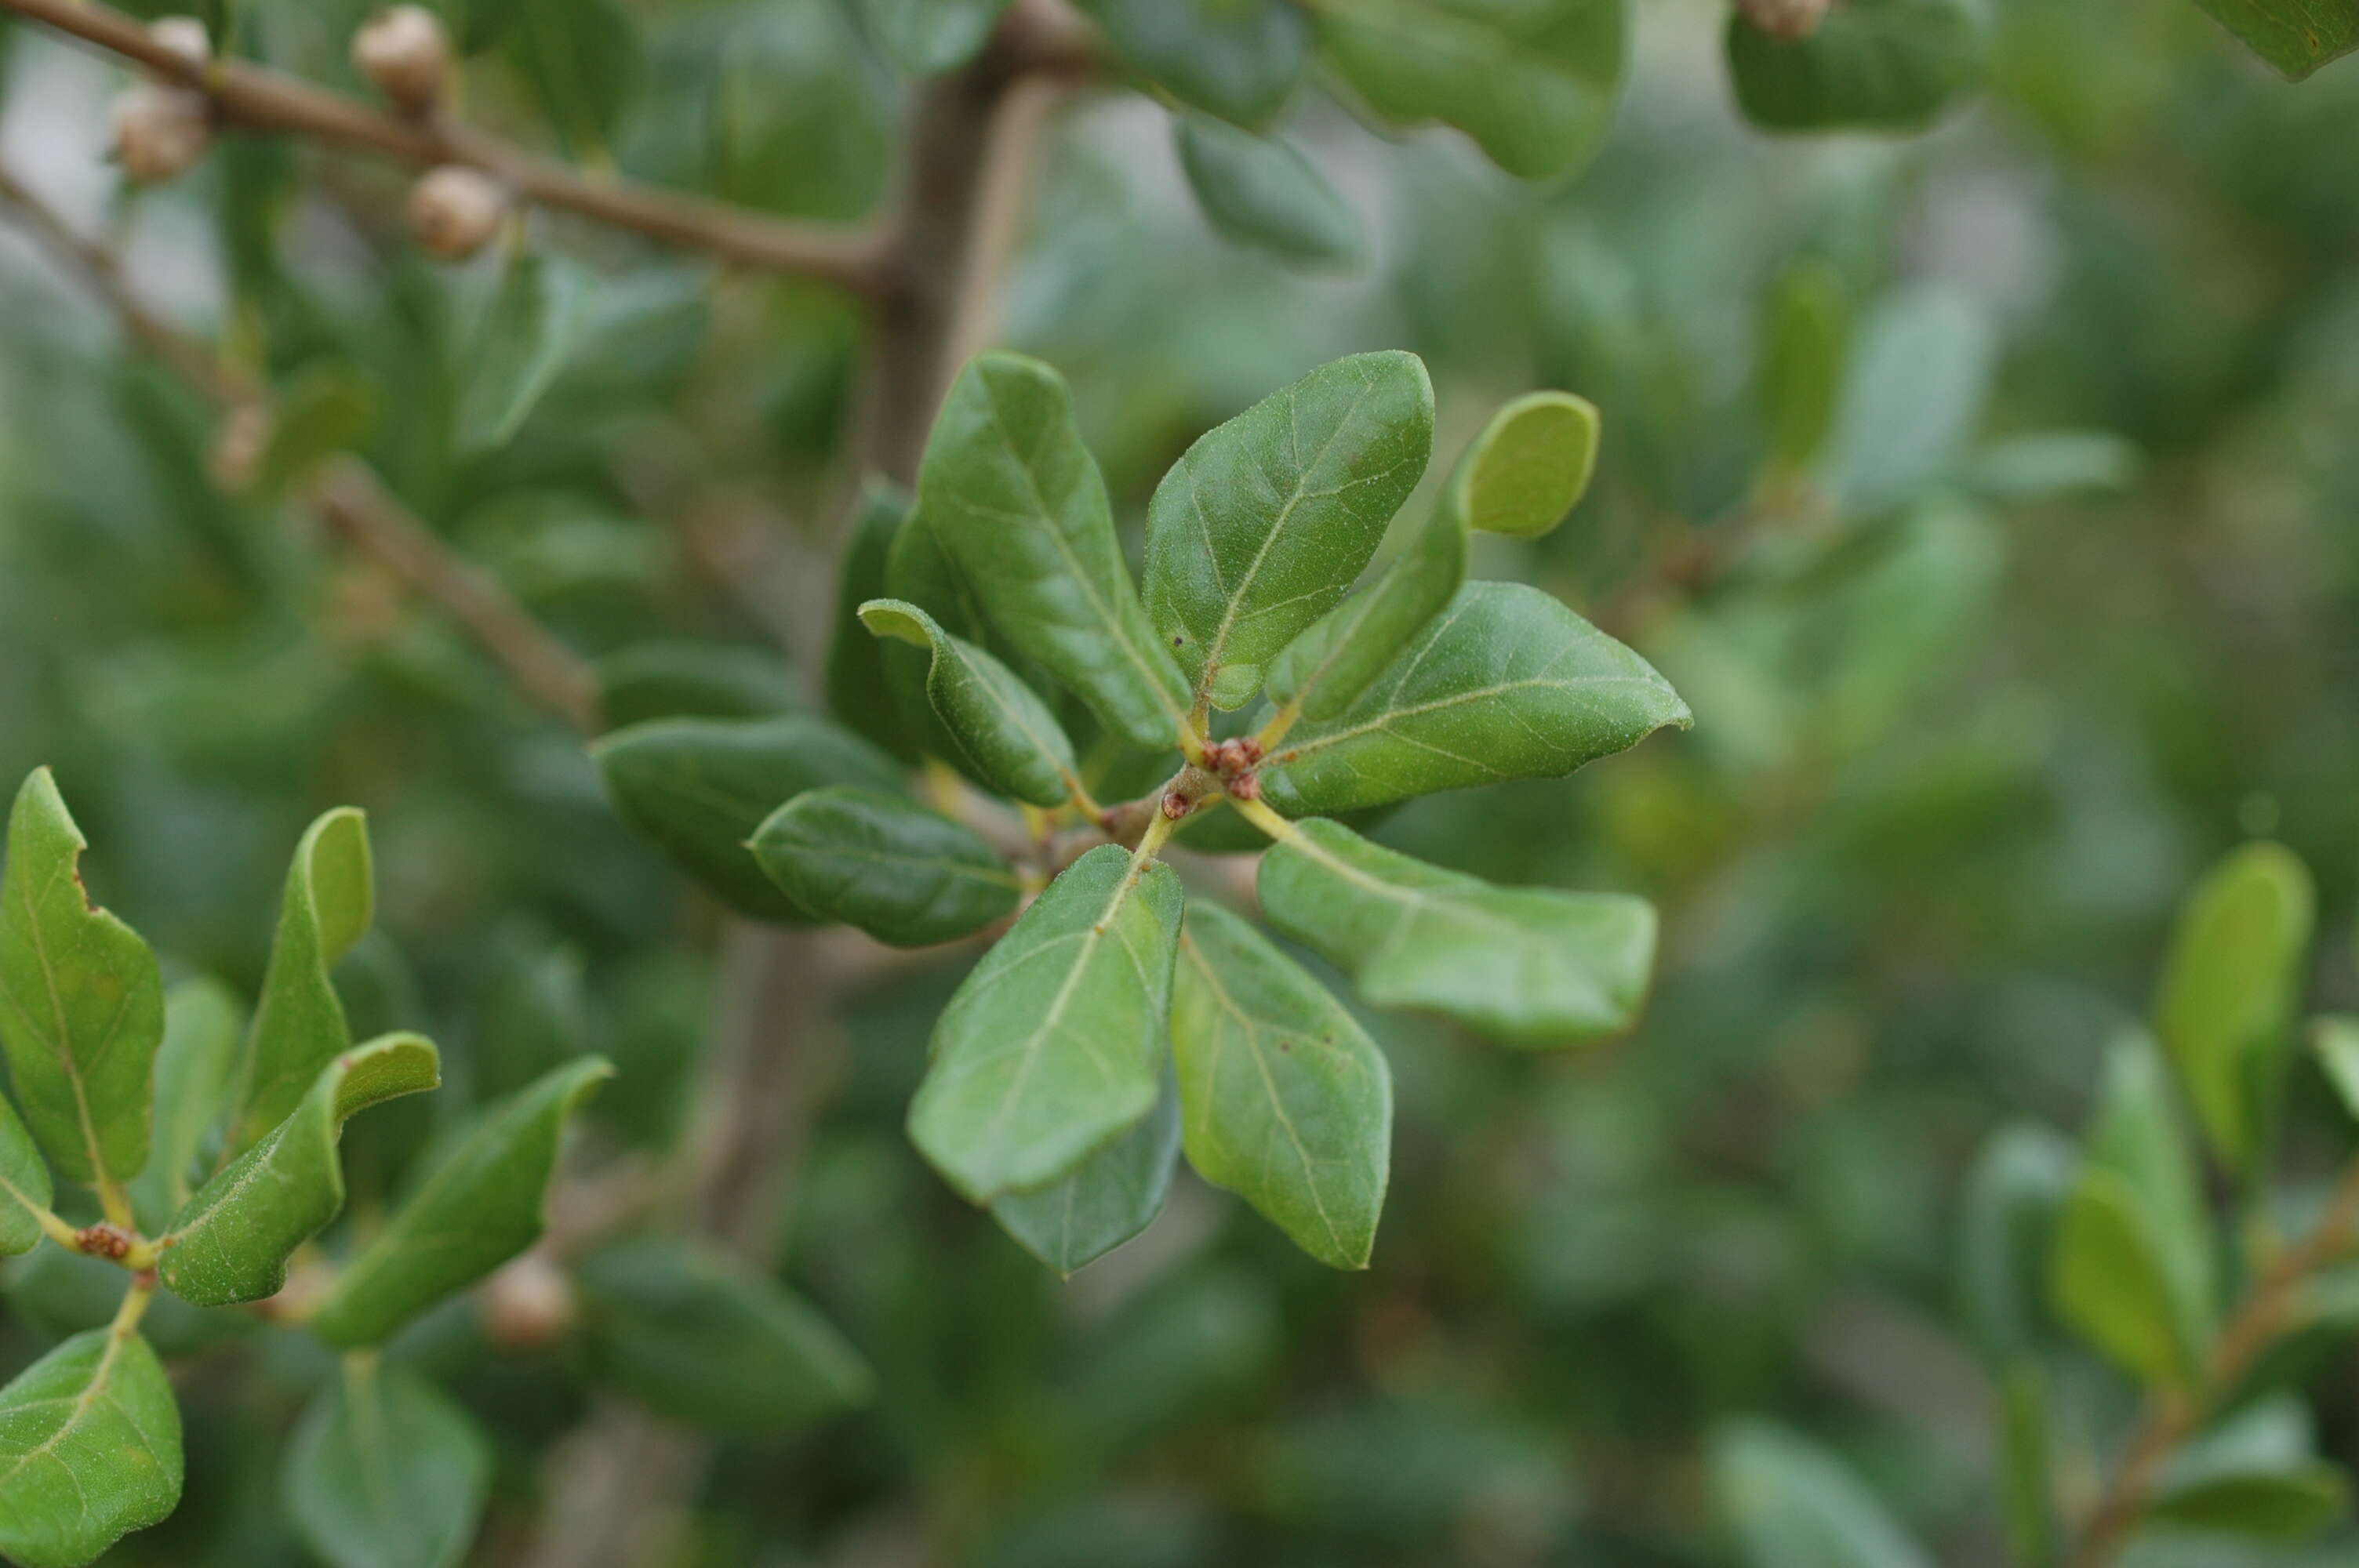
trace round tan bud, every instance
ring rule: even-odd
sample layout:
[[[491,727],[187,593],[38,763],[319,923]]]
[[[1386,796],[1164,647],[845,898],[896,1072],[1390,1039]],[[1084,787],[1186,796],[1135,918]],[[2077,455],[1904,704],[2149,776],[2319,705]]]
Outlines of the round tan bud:
[[[451,54],[447,34],[440,21],[432,12],[418,5],[400,5],[376,14],[355,33],[352,51],[354,66],[380,92],[407,114],[422,114],[434,107],[447,89],[451,70]]]
[[[208,454],[208,473],[216,486],[234,494],[252,486],[273,434],[273,422],[267,410],[256,402],[239,403],[220,423]]]
[[[211,47],[207,29],[202,20],[188,16],[167,16],[150,23],[147,30],[151,38],[193,68],[201,69],[211,62]]]
[[[495,1271],[479,1290],[475,1304],[486,1336],[495,1346],[509,1351],[528,1351],[545,1347],[564,1336],[572,1327],[578,1308],[572,1281],[559,1267],[538,1253],[526,1253]]]
[[[166,181],[187,170],[204,153],[211,135],[210,107],[204,96],[192,89],[141,82],[118,96],[112,112],[115,157],[128,178],[141,184]]]
[[[1796,40],[1807,38],[1816,31],[1830,9],[1831,0],[1738,0],[1738,7],[1751,25],[1763,33],[1780,39]]]
[[[418,242],[431,254],[445,260],[462,260],[473,254],[496,233],[508,208],[506,194],[497,183],[478,170],[460,165],[444,165],[429,170],[416,182],[408,201],[408,219]]]

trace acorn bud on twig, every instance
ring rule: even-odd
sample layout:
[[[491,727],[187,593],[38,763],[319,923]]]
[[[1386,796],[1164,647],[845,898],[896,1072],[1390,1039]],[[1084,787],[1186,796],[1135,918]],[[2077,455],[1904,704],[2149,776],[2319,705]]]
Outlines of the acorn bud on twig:
[[[451,66],[448,37],[440,19],[431,12],[418,5],[400,5],[376,14],[355,33],[351,52],[355,68],[379,91],[405,113],[419,116],[433,109],[446,92]]]
[[[1754,27],[1770,37],[1789,41],[1804,38],[1816,32],[1831,6],[1831,0],[1737,0],[1737,8]]]
[[[167,16],[150,22],[147,31],[153,40],[197,70],[209,65],[212,57],[209,35],[204,23],[197,17],[187,16]]]
[[[426,172],[413,187],[408,204],[408,219],[418,242],[431,254],[445,260],[462,260],[472,254],[496,233],[507,209],[506,195],[496,182],[478,170],[461,165],[443,165]]]
[[[210,106],[203,93],[186,88],[149,82],[133,86],[117,98],[112,109],[115,157],[129,178],[142,184],[161,182],[186,171],[204,153],[211,135]]]

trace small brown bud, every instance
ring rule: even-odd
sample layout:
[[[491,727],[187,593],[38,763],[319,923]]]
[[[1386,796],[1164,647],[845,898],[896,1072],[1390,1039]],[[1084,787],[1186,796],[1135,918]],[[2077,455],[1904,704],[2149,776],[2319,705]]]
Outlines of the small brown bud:
[[[188,16],[167,16],[151,22],[147,29],[151,38],[193,68],[201,70],[209,64],[212,57],[209,35],[204,23],[196,17]]]
[[[1227,792],[1236,799],[1243,802],[1254,802],[1259,799],[1262,792],[1257,775],[1248,772],[1240,773],[1227,782]]]
[[[253,484],[273,433],[273,423],[267,411],[257,403],[244,403],[232,409],[218,427],[207,458],[208,475],[220,489],[235,494]]]
[[[451,70],[451,53],[447,35],[440,19],[422,5],[404,4],[376,14],[355,33],[351,51],[355,68],[380,92],[404,112],[415,115],[430,111],[446,92]]]
[[[1754,27],[1767,36],[1785,40],[1797,40],[1810,37],[1818,29],[1831,5],[1831,0],[1737,0],[1738,9]]]
[[[444,165],[428,171],[413,187],[408,204],[408,219],[418,242],[431,254],[445,260],[462,260],[476,252],[497,232],[508,205],[502,187],[482,172],[461,165]]]
[[[209,105],[203,94],[191,89],[150,82],[135,85],[117,97],[112,112],[116,158],[129,178],[137,183],[156,183],[174,178],[193,165],[206,149],[211,133]]]
[[[1257,740],[1250,736],[1237,738],[1229,743],[1237,766],[1249,768],[1258,763],[1263,758],[1263,748]]]
[[[128,1255],[131,1244],[129,1236],[113,1224],[98,1223],[76,1232],[75,1241],[78,1249],[87,1255],[119,1260]]]
[[[496,1271],[477,1293],[476,1306],[486,1337],[499,1349],[527,1352],[545,1347],[571,1330],[576,1316],[576,1295],[571,1280],[559,1267],[538,1253],[526,1253]]]
[[[1184,819],[1193,810],[1193,802],[1184,793],[1175,790],[1168,793],[1161,798],[1160,808],[1163,816],[1173,821]]]

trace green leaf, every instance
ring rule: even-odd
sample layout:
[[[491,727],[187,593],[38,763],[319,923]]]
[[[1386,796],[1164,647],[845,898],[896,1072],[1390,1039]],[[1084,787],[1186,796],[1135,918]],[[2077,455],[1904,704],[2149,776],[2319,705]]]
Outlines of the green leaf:
[[[1353,975],[1363,995],[1377,1006],[1435,1011],[1518,1047],[1543,1048],[1609,1038],[1633,1026],[1650,983],[1657,935],[1656,914],[1647,902],[1628,896],[1503,888],[1377,847],[1336,823],[1321,819],[1304,822],[1264,856],[1257,879],[1260,900],[1272,926]]]
[[[1818,457],[1832,427],[1843,386],[1851,325],[1850,302],[1839,275],[1824,262],[1803,261],[1780,273],[1764,301],[1754,382],[1755,408],[1772,464],[1787,470],[1803,470]]]
[[[2311,1024],[2311,1041],[2321,1066],[2349,1114],[2359,1119],[2359,1016],[2338,1015],[2320,1018]]]
[[[949,634],[932,616],[913,603],[888,599],[869,600],[859,608],[860,620],[872,634],[931,649],[926,688],[930,706],[980,780],[997,792],[1043,806],[1060,806],[1081,791],[1072,744],[1047,703],[1006,665],[979,646]]]
[[[640,68],[639,42],[631,16],[617,0],[507,0],[503,43],[508,60],[530,90],[570,151],[578,157],[600,149],[628,107]]]
[[[2171,1309],[2171,1282],[2128,1184],[2114,1171],[2087,1169],[2065,1203],[2056,1227],[2050,1286],[2055,1311],[2090,1344],[2149,1385],[2182,1386],[2195,1370]]]
[[[136,1335],[94,1329],[66,1340],[0,1390],[0,1552],[22,1568],[81,1568],[126,1533],[160,1522],[178,1506],[183,1483],[180,1415],[166,1374],[147,1343]]]
[[[1833,427],[1828,438],[1823,466],[1825,485],[1840,504],[1857,514],[1889,505],[1932,481],[1943,479],[1962,461],[1982,419],[1998,361],[1995,336],[1986,317],[1973,302],[1939,286],[1923,286],[1890,297],[1870,311],[1853,342]]]
[[[343,1347],[379,1344],[419,1313],[481,1278],[529,1246],[544,1229],[542,1206],[566,1120],[614,1069],[603,1057],[588,1056],[560,1065],[516,1094],[480,1109],[416,1191],[340,1274],[309,1325],[317,1337]]]
[[[809,716],[784,715],[763,720],[665,719],[618,730],[592,743],[592,753],[617,813],[711,894],[739,914],[780,924],[809,924],[810,916],[766,877],[745,846],[776,808],[808,789],[844,784],[892,794],[900,787],[900,773],[891,759],[847,730]]]
[[[2171,1285],[2169,1298],[2190,1355],[2212,1339],[2216,1285],[2211,1218],[2196,1159],[2181,1124],[2160,1055],[2150,1039],[2133,1030],[2112,1045],[2094,1117],[2082,1141],[2087,1163],[2119,1173],[2126,1183]]]
[[[589,319],[590,278],[581,268],[562,259],[520,250],[509,257],[499,280],[465,330],[461,388],[453,404],[453,446],[462,455],[491,452],[510,442],[563,367]],[[571,0],[529,0],[533,7]],[[605,0],[585,6],[595,11]]]
[[[1553,531],[1586,493],[1593,473],[1602,432],[1597,408],[1585,399],[1560,391],[1538,391],[1512,400],[1496,411],[1462,454],[1443,493],[1440,511],[1464,529],[1524,538],[1539,537]]]
[[[887,57],[902,70],[915,76],[933,76],[962,66],[977,53],[1009,5],[1009,0],[860,0],[867,23]]]
[[[835,603],[835,622],[824,676],[828,709],[836,719],[906,763],[919,760],[917,738],[901,718],[885,649],[860,619],[859,607],[869,600],[893,596],[886,583],[892,551],[913,510],[913,499],[896,487],[875,481],[863,493],[845,555]]]
[[[164,1029],[158,962],[147,946],[125,923],[89,901],[78,868],[85,843],[46,767],[26,779],[8,820],[5,875],[0,878],[0,1037],[24,1119],[49,1159],[69,1179],[86,1184],[128,1180],[147,1162],[152,1065]]]
[[[2047,1378],[2038,1358],[2027,1357],[2007,1366],[1995,1377],[1998,1400],[1999,1485],[2012,1562],[2031,1564],[2052,1562],[2059,1531],[2052,1484]]]
[[[173,1218],[165,1237],[158,1276],[176,1294],[198,1305],[217,1306],[266,1299],[284,1287],[288,1257],[340,1213],[346,1195],[337,1150],[343,1122],[361,1109],[402,1096],[439,1087],[440,1057],[431,1043],[417,1035],[392,1034],[355,1047],[332,1059],[288,1118],[207,1183]]]
[[[805,792],[768,818],[753,838],[753,853],[761,869],[797,903],[819,918],[852,925],[889,945],[914,947],[951,941],[982,929],[1014,911],[1020,894],[1020,881],[999,853],[975,830],[900,796],[842,786]]]
[[[1961,1314],[1978,1348],[1994,1366],[2035,1355],[2044,1340],[2049,1260],[2056,1218],[2074,1184],[2078,1155],[2073,1144],[2048,1128],[2018,1122],[2004,1127],[1991,1138],[1966,1180],[1958,1224],[1958,1272]]]
[[[2143,1518],[2150,1523],[2273,1541],[2294,1541],[2312,1536],[2346,1514],[2353,1490],[2348,1478],[2338,1467],[2320,1460],[2286,1470],[2213,1475],[2160,1492],[2148,1506]]]
[[[1146,1118],[1089,1157],[1062,1179],[1035,1191],[1004,1195],[990,1205],[993,1217],[1017,1243],[1065,1279],[1144,1231],[1163,1210],[1176,1167],[1181,1141],[1179,1095],[1168,1071],[1154,1108]]]
[[[980,1205],[1052,1184],[1148,1114],[1155,1103],[1165,1054],[1171,976],[1183,902],[1177,879],[1166,865],[1136,860],[1116,845],[1102,845],[1066,868],[962,984],[934,1028],[928,1071],[910,1107],[909,1130],[919,1150],[960,1192]]]
[[[785,661],[767,649],[742,643],[646,641],[624,648],[597,661],[601,714],[609,730],[667,718],[751,719],[788,712],[794,707],[792,676]]]
[[[1908,1537],[1882,1503],[1839,1458],[1799,1434],[1765,1422],[1747,1420],[1733,1423],[1719,1433],[1712,1447],[1712,1489],[1735,1534],[1746,1568],[1931,1568],[1931,1558]]]
[[[16,1256],[34,1249],[45,1236],[39,1212],[47,1209],[54,1199],[50,1171],[16,1109],[5,1099],[0,1099],[0,1256]]]
[[[276,494],[306,477],[326,459],[354,448],[371,430],[376,416],[375,393],[370,383],[348,365],[319,363],[295,377],[277,399],[272,413],[269,438],[256,469],[256,486],[265,494]]]
[[[1689,707],[1647,662],[1540,589],[1522,584],[1474,582],[1463,585],[1444,611],[1410,642],[1353,702],[1327,718],[1299,725],[1271,753],[1262,779],[1271,806],[1289,816],[1348,812],[1445,790],[1521,778],[1564,776],[1589,762],[1625,750],[1659,728],[1691,726]]]
[[[1262,128],[1277,116],[1301,74],[1310,46],[1310,28],[1301,11],[1288,0],[1075,0],[1103,29],[1116,56],[1180,100],[1248,129]]]
[[[1172,1034],[1183,1106],[1186,1151],[1190,1164],[1207,1182],[1236,1192],[1317,1260],[1338,1270],[1364,1268],[1372,1250],[1388,1176],[1392,1110],[1390,1069],[1375,1044],[1327,989],[1246,923],[1224,910],[1199,902],[1189,910],[1175,980]]]
[[[245,1017],[241,1000],[219,981],[207,978],[176,983],[165,993],[165,1033],[154,1066],[157,1110],[151,1159],[131,1188],[136,1207],[153,1233],[190,1198],[236,1067]]]
[[[1319,7],[1322,38],[1343,75],[1379,114],[1401,122],[1440,121],[1467,133],[1501,168],[1527,179],[1570,175],[1593,156],[1610,126],[1625,74],[1626,49],[1624,0],[1334,0]]]
[[[246,1151],[287,1118],[312,1087],[323,1067],[351,1044],[347,1021],[329,973],[366,933],[374,919],[373,866],[365,816],[355,808],[332,809],[314,821],[299,842],[284,887],[277,929],[241,1068],[240,1085],[223,1156],[224,1161]]]
[[[1798,131],[1859,128],[1907,131],[1928,125],[1960,95],[1979,86],[1986,70],[1988,51],[1982,24],[1961,0],[1843,0],[1806,37],[1782,39],[1757,29],[1740,10],[1732,15],[1725,42],[1739,105],[1748,119],[1769,129]]]
[[[2334,59],[2359,49],[2359,4],[2352,0],[2196,0],[2207,13],[2289,81],[2299,81]]]
[[[472,1543],[488,1497],[495,1465],[491,1444],[473,1418],[425,1379],[397,1368],[355,1369],[314,1399],[292,1437],[282,1480],[286,1509],[305,1545],[332,1568],[456,1568]]]
[[[1388,351],[1351,356],[1322,366],[1202,436],[1159,483],[1151,502],[1144,587],[1148,616],[1199,692],[1222,709],[1241,707],[1261,689],[1269,660],[1340,600],[1367,563],[1430,460],[1433,393],[1422,362],[1408,352]]]
[[[1257,135],[1221,121],[1182,114],[1173,119],[1176,149],[1188,181],[1212,226],[1233,243],[1262,249],[1280,257],[1308,264],[1349,266],[1360,262],[1364,251],[1364,236],[1359,217],[1299,148],[1273,136]]]
[[[2307,867],[2288,850],[2274,842],[2254,842],[2231,852],[2206,873],[2181,906],[2154,1009],[2157,1028],[2214,1152],[2231,1171],[2245,1172],[2255,1159],[2299,995],[2314,922],[2315,889]]]
[[[662,1241],[638,1240],[607,1249],[587,1260],[579,1270],[585,1369],[591,1377],[667,1415],[709,1428],[754,1433],[788,1432],[870,1401],[875,1376],[855,1348],[812,1308],[775,1282],[719,1256]]]
[[[1058,373],[1035,360],[993,352],[969,362],[955,383],[929,438],[921,467],[921,511],[932,536],[1004,636],[1071,687],[1108,728],[1137,745],[1160,750],[1172,747],[1189,715],[1186,682],[1138,603],[1115,535],[1104,482],[1074,423],[1069,391]]]

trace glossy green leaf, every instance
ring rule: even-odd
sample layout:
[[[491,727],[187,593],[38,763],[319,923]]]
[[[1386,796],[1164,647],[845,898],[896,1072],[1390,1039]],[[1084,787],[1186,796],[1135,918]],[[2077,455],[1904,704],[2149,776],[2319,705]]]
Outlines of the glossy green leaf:
[[[601,714],[608,730],[615,730],[666,718],[752,719],[787,712],[794,707],[792,676],[785,661],[767,649],[742,643],[662,641],[634,643],[597,661]]]
[[[1759,30],[1738,11],[1730,16],[1726,51],[1739,104],[1748,119],[1769,129],[1802,131],[1862,128],[1904,131],[1920,128],[1981,82],[1988,61],[1983,25],[1962,0],[1843,0],[1805,37],[1783,39]]]
[[[1540,589],[1519,584],[1475,582],[1463,585],[1446,610],[1412,640],[1353,703],[1327,718],[1299,724],[1271,752],[1263,780],[1269,803],[1287,816],[1361,810],[1434,792],[1522,778],[1563,776],[1591,761],[1625,750],[1659,728],[1691,726],[1688,706],[1647,662]]]
[[[2337,1015],[2318,1019],[2311,1024],[2311,1043],[2322,1070],[2349,1114],[2359,1119],[2359,1016]]]
[[[1822,466],[1825,486],[1844,508],[1862,513],[1892,504],[1959,467],[1982,420],[1997,365],[1997,339],[1984,311],[1964,297],[1935,285],[1894,294],[1869,311],[1854,337],[1833,427],[1828,438]]]
[[[1310,45],[1310,28],[1301,10],[1289,0],[1075,0],[1104,31],[1115,55],[1180,100],[1248,129],[1264,127],[1277,114],[1302,73]]]
[[[765,876],[746,846],[757,828],[779,806],[808,789],[844,784],[888,793],[900,788],[900,772],[889,757],[841,726],[806,716],[784,715],[762,720],[665,719],[618,730],[593,743],[591,752],[617,812],[697,883],[738,914],[782,924],[807,924],[810,916]]]
[[[902,70],[916,76],[936,75],[961,66],[977,54],[1010,0],[860,0],[868,25],[887,57]]]
[[[1851,326],[1850,301],[1838,274],[1824,262],[1806,261],[1787,268],[1775,281],[1763,304],[1754,386],[1756,412],[1772,463],[1787,470],[1802,470],[1817,458],[1831,430],[1843,385]]]
[[[538,101],[543,113],[576,156],[600,150],[627,109],[640,69],[639,42],[630,14],[618,0],[506,0],[503,45],[508,59]]]
[[[1712,1489],[1734,1535],[1745,1568],[1931,1568],[1932,1557],[1908,1538],[1886,1507],[1841,1459],[1797,1433],[1765,1422],[1741,1421],[1723,1429],[1712,1446]]]
[[[1175,982],[1171,1033],[1184,1112],[1185,1144],[1190,1163],[1207,1182],[1236,1192],[1312,1257],[1333,1269],[1364,1269],[1372,1250],[1389,1173],[1392,1092],[1388,1065],[1372,1040],[1326,988],[1239,917],[1201,901],[1189,909]]]
[[[2230,853],[2207,872],[2181,906],[2153,1011],[2157,1028],[2214,1152],[2232,1171],[2248,1169],[2259,1145],[2266,1112],[2299,1000],[2314,921],[2315,889],[2307,867],[2289,851],[2275,843],[2255,841]]]
[[[591,285],[588,276],[571,261],[520,250],[508,258],[502,276],[473,317],[463,341],[461,385],[453,406],[453,445],[462,454],[494,451],[510,442],[561,371],[588,321]],[[532,7],[547,6],[553,0],[530,0]],[[595,10],[608,0],[597,0],[584,9]]]
[[[2347,1514],[2353,1488],[2345,1473],[2329,1463],[2313,1462],[2282,1470],[2213,1475],[2158,1492],[2143,1516],[2151,1523],[2263,1540],[2296,1541],[2312,1536]]]
[[[430,1383],[401,1368],[358,1368],[315,1398],[297,1428],[287,1454],[282,1487],[287,1511],[306,1546],[331,1568],[454,1568],[471,1547],[489,1494],[495,1464],[491,1444],[473,1419]]]
[[[147,944],[124,922],[89,900],[78,869],[85,843],[46,767],[27,778],[10,815],[5,877],[0,877],[0,1032],[19,1109],[45,1154],[67,1178],[87,1184],[129,1179],[147,1161],[152,1064],[163,1033],[162,987],[158,961]]]
[[[375,919],[373,865],[365,816],[355,808],[332,809],[314,821],[299,841],[285,882],[276,936],[239,1074],[239,1084],[223,1158],[232,1158],[253,1146],[291,1113],[330,1062],[351,1044],[346,1017],[329,973],[364,935]]]
[[[773,1433],[791,1431],[870,1401],[875,1376],[855,1348],[810,1306],[775,1282],[721,1256],[650,1239],[610,1247],[584,1261],[579,1270],[584,1366],[590,1376],[658,1411],[701,1426],[730,1431]]]
[[[180,1415],[169,1382],[146,1339],[95,1328],[63,1342],[0,1390],[0,1553],[22,1568],[81,1568],[125,1534],[158,1523],[171,1513],[180,1499],[183,1475]]]
[[[1218,120],[1182,114],[1173,117],[1175,143],[1180,164],[1199,203],[1213,228],[1233,243],[1262,249],[1287,260],[1346,267],[1359,262],[1366,245],[1360,218],[1299,148],[1277,137],[1259,135]]]
[[[369,432],[376,417],[376,393],[365,379],[348,367],[321,363],[295,377],[278,396],[271,414],[270,434],[256,470],[256,485],[265,494],[275,494],[310,475],[325,459],[355,447]]]
[[[2359,5],[2350,0],[2196,0],[2207,13],[2289,81],[2299,81],[2332,60],[2359,49]]]
[[[1514,1045],[1541,1049],[1603,1039],[1631,1028],[1650,984],[1657,936],[1656,912],[1644,901],[1627,896],[1500,887],[1382,849],[1334,822],[1306,821],[1265,856],[1258,874],[1258,896],[1272,926],[1345,970],[1372,1004],[1440,1013]]]
[[[799,905],[822,919],[852,925],[890,946],[924,946],[969,935],[1013,912],[1020,895],[1020,881],[999,853],[975,830],[900,796],[840,785],[804,793],[768,818],[753,838],[753,853],[761,869]]]
[[[1104,482],[1074,423],[1069,390],[1055,371],[1024,356],[991,352],[967,364],[954,385],[929,437],[920,473],[921,511],[930,534],[1004,637],[1073,690],[1108,728],[1139,746],[1160,750],[1172,746],[1189,714],[1186,682],[1138,603],[1114,531]]]
[[[908,1129],[919,1148],[957,1189],[977,1204],[1049,1185],[1149,1113],[1155,1104],[1166,1051],[1170,980],[1183,903],[1178,881],[1168,866],[1135,859],[1116,845],[1103,845],[1082,857],[1058,877],[961,985],[934,1028],[929,1068],[911,1106]]]
[[[544,1229],[542,1206],[566,1120],[614,1069],[603,1057],[588,1056],[562,1065],[516,1094],[479,1110],[415,1191],[337,1277],[310,1324],[314,1335],[344,1348],[382,1343],[413,1316],[481,1278],[529,1246]]]
[[[50,1172],[31,1135],[14,1108],[5,1099],[0,1099],[0,1256],[18,1256],[35,1248],[44,1237],[39,1211],[47,1209],[55,1196]]]
[[[1181,1142],[1180,1096],[1168,1072],[1154,1109],[1141,1121],[1089,1157],[1062,1179],[1035,1191],[1004,1195],[991,1205],[991,1213],[1005,1232],[1064,1279],[1144,1231],[1163,1210],[1176,1168]]]
[[[1422,361],[1404,351],[1354,355],[1322,366],[1202,436],[1158,484],[1150,506],[1144,588],[1148,615],[1184,672],[1217,708],[1237,708],[1261,690],[1269,660],[1340,600],[1370,559],[1430,460],[1433,394]]]
[[[2036,1354],[2045,1338],[2048,1263],[2056,1219],[2074,1184],[2079,1153],[2068,1139],[2037,1124],[2017,1123],[2003,1127],[1989,1141],[1966,1179],[1958,1222],[1958,1275],[1961,1314],[1979,1350],[1995,1366]]]
[[[1571,174],[1594,155],[1612,122],[1625,70],[1625,19],[1624,0],[1341,0],[1318,7],[1322,38],[1344,77],[1377,112],[1397,121],[1441,121],[1468,134],[1498,167],[1525,178],[1544,178]]]
[[[951,635],[927,611],[905,600],[872,600],[860,607],[860,619],[872,633],[931,650],[926,689],[931,708],[980,779],[998,792],[1044,807],[1064,805],[1080,788],[1072,744],[1047,703],[1004,664],[975,644]]]
[[[175,1215],[165,1236],[159,1277],[176,1294],[198,1305],[217,1306],[266,1299],[284,1286],[288,1257],[340,1213],[346,1195],[337,1148],[343,1124],[353,1113],[394,1098],[439,1087],[440,1058],[432,1044],[417,1035],[393,1034],[353,1047],[332,1059],[288,1118],[212,1178]]]
[[[236,1068],[245,1019],[242,1001],[218,980],[201,979],[176,983],[165,994],[165,1033],[155,1063],[156,1114],[150,1160],[132,1187],[135,1206],[152,1235],[191,1196]]]
[[[859,606],[872,600],[894,597],[886,583],[892,550],[913,509],[913,500],[898,487],[875,481],[862,493],[842,565],[834,608],[835,619],[824,678],[829,712],[842,723],[907,763],[919,760],[918,738],[899,712],[885,649],[859,618]]]

